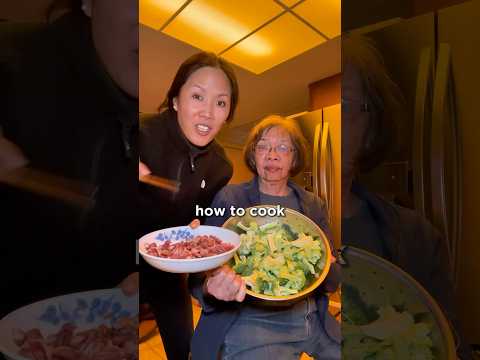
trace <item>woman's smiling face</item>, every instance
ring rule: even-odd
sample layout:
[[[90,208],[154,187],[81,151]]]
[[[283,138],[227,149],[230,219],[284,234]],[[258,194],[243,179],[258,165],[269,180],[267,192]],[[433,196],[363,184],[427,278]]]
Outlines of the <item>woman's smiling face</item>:
[[[178,96],[173,99],[174,108],[177,113],[179,125],[186,138],[193,144],[197,146],[205,146],[213,140],[227,119],[230,111],[231,101],[231,88],[229,80],[223,71],[217,68],[207,66],[199,69],[192,73],[182,87]]]

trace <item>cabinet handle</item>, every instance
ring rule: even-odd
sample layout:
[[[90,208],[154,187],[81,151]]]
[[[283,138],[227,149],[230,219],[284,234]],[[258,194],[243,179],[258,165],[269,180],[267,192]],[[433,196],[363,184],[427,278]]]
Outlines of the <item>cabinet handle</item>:
[[[462,194],[461,179],[461,148],[455,109],[454,92],[452,81],[451,62],[451,50],[449,44],[441,43],[439,47],[435,78],[433,98],[432,123],[431,156],[432,213],[433,223],[445,234],[454,277],[456,277],[457,259],[457,247],[458,241],[461,237],[461,198]],[[446,178],[447,165],[450,172]],[[447,150],[446,144],[450,145]]]
[[[321,138],[320,165],[320,192],[321,196],[325,201],[327,206],[328,218],[330,225],[332,222],[333,191],[332,193],[333,186],[333,156],[330,133],[329,128],[329,122],[324,122]]]
[[[423,48],[421,53],[418,67],[416,91],[414,119],[413,140],[413,154],[416,155],[412,157],[413,179],[414,201],[415,209],[424,217],[426,217],[425,200],[425,176],[424,172],[425,160],[425,146],[424,142],[426,123],[429,119],[424,119],[431,103],[432,89],[431,81],[433,77],[432,52],[431,47]]]

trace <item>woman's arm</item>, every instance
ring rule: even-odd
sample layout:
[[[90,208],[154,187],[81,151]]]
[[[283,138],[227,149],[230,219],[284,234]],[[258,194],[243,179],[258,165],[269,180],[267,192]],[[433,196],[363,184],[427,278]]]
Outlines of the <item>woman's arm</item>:
[[[225,302],[237,301],[240,302],[244,300],[246,288],[245,282],[231,269],[227,266],[223,266],[210,272],[198,274],[192,274],[189,278],[189,285],[191,293],[200,303],[204,312],[209,312],[213,311],[220,306],[225,306]],[[225,216],[213,216],[206,219],[205,224],[212,226],[222,226],[229,216],[228,209],[230,205],[228,198],[228,188],[224,187],[216,195],[211,205],[211,208],[226,208]]]
[[[25,166],[28,164],[28,160],[21,150],[17,145],[3,137],[0,132],[0,173],[20,168]]]

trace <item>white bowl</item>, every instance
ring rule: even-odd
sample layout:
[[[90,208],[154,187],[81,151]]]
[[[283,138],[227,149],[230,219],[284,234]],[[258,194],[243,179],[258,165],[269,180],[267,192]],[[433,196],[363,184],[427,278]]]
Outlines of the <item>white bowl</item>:
[[[342,268],[342,282],[344,289],[342,293],[342,300],[345,304],[347,294],[345,290],[347,286],[357,290],[362,300],[367,304],[379,307],[388,306],[394,306],[402,308],[416,317],[421,317],[423,322],[428,324],[431,328],[430,337],[432,341],[434,358],[438,360],[449,360],[456,359],[455,342],[449,323],[438,304],[422,286],[408,274],[395,265],[386,260],[366,251],[348,245],[341,253],[347,264]]]
[[[331,253],[330,244],[324,232],[317,224],[307,217],[299,212],[291,209],[285,208],[285,216],[276,216],[252,217],[250,214],[250,209],[255,208],[263,208],[274,207],[270,205],[261,205],[246,209],[246,214],[240,217],[238,216],[230,217],[222,226],[240,233],[244,232],[236,226],[241,220],[246,225],[251,222],[255,222],[259,225],[263,225],[275,221],[288,225],[298,233],[302,232],[319,238],[322,253],[325,254],[323,269],[318,273],[318,277],[312,282],[305,286],[302,290],[295,294],[291,295],[279,296],[269,295],[257,293],[247,288],[246,293],[255,298],[264,305],[271,305],[275,306],[281,302],[285,304],[295,302],[302,298],[306,297],[318,287],[325,279],[330,269],[331,261]]]
[[[219,227],[202,225],[194,229],[184,226],[174,227],[156,231],[143,236],[139,241],[139,252],[148,264],[160,270],[173,273],[195,273],[210,270],[220,266],[229,261],[237,250],[240,245],[240,236],[233,231]],[[175,259],[159,257],[147,254],[145,250],[145,245],[154,242],[160,245],[169,239],[173,243],[180,242],[199,235],[212,235],[217,237],[223,242],[232,244],[234,248],[224,253],[208,257],[189,259]]]
[[[74,323],[79,330],[87,330],[103,324],[110,326],[119,317],[127,316],[132,317],[138,316],[138,296],[127,297],[117,288],[76,293],[47,299],[17,309],[0,320],[0,351],[8,360],[31,360],[17,354],[20,349],[13,341],[13,329],[29,330],[33,328],[38,328],[44,336],[58,332],[64,323]]]

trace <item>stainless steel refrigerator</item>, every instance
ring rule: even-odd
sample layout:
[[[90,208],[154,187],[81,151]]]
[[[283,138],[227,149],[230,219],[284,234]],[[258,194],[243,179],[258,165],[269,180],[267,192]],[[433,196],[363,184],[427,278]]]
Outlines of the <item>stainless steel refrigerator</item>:
[[[340,171],[341,123],[340,104],[338,104],[314,111],[293,115],[289,117],[298,124],[302,131],[310,146],[310,160],[309,164],[303,173],[293,179],[306,189],[312,192],[324,200],[327,208],[329,222],[333,233],[335,246],[339,247],[341,236],[340,232],[341,226],[341,176]]]
[[[355,30],[373,39],[382,55],[392,78],[399,86],[404,94],[407,109],[401,129],[400,138],[404,147],[393,155],[385,164],[361,179],[366,186],[420,212],[441,232],[448,242],[459,302],[462,306],[459,310],[466,333],[470,334],[470,343],[480,343],[480,289],[478,280],[480,251],[480,222],[476,214],[476,207],[480,202],[480,192],[477,187],[480,182],[480,129],[478,112],[480,76],[478,65],[480,61],[480,33],[476,30],[480,17],[480,1],[474,0],[413,18],[395,21],[390,25],[370,31],[366,29]]]

